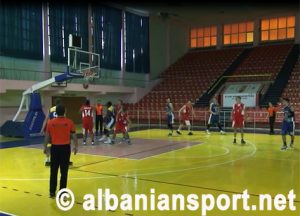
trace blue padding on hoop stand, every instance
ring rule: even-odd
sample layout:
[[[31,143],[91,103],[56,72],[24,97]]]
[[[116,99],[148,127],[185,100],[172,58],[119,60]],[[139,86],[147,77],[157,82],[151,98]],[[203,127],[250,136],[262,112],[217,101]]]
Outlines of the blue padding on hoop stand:
[[[78,74],[72,73],[69,68],[68,66],[67,69],[65,73],[58,75],[53,78],[55,78],[55,82],[62,82],[75,78],[83,78],[83,75],[82,74]]]
[[[29,110],[24,121],[24,137],[29,137],[35,134],[39,134],[43,125],[43,123],[45,119],[45,115],[42,109],[42,107],[41,98],[39,93],[32,93],[30,96],[30,105]]]
[[[9,137],[24,137],[24,122],[15,122],[11,120],[7,120],[1,127],[1,129],[0,131],[2,136]]]
[[[26,116],[24,121],[13,121],[11,120],[7,121],[2,125],[1,130],[1,135],[8,137],[20,137],[29,138],[35,136],[39,136],[45,119],[45,115],[42,109],[42,107],[41,98],[39,93],[32,93],[30,96],[30,101],[29,110]]]
[[[41,98],[39,93],[33,93],[31,94],[30,95],[30,104],[29,109],[32,110],[42,110],[42,105]]]

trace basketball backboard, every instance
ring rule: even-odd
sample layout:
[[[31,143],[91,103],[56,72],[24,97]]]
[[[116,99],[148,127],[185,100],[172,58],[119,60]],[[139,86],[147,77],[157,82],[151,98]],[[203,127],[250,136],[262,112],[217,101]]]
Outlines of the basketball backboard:
[[[76,77],[80,77],[80,76],[84,77],[89,73],[88,75],[91,75],[91,72],[94,78],[99,78],[100,76],[100,55],[96,53],[84,51],[79,49],[73,48],[68,48],[68,66],[69,70],[68,73],[73,76]]]

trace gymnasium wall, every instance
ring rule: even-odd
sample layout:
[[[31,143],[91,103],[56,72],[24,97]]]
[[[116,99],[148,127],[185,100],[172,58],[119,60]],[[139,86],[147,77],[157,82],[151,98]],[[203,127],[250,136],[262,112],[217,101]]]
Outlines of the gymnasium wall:
[[[0,93],[0,126],[7,120],[11,120],[17,111],[22,97],[22,92],[34,83],[48,79],[52,77],[52,72],[58,73],[65,72],[66,64],[51,62],[48,53],[46,35],[45,39],[44,54],[44,60],[32,60],[12,57],[0,56],[0,80],[3,80]],[[61,88],[51,88],[41,92],[44,110],[46,113],[52,103],[52,97],[55,96],[64,94],[75,99],[80,96],[89,96],[93,100],[100,97],[105,101],[111,100],[111,101],[116,102],[119,98],[126,99],[130,102],[134,102],[144,95],[144,91],[145,87],[154,86],[149,80],[149,75],[147,74],[122,72],[122,71],[111,70],[101,68],[101,78],[95,81],[93,91],[89,93],[83,90],[81,83],[83,83],[82,79],[73,79],[71,83],[78,84],[72,87],[72,93],[70,93]],[[5,80],[24,80],[29,81],[30,85],[21,83],[13,84]],[[121,94],[123,85],[124,86],[130,87],[130,93],[126,89],[125,94]],[[99,85],[98,95],[96,92],[95,85]],[[19,119],[24,119],[24,113],[21,113]],[[114,89],[112,92],[112,86]]]
[[[118,93],[111,93],[103,95],[95,95],[80,93],[82,94],[68,94],[60,95],[62,94],[49,95],[44,92],[41,93],[42,97],[43,109],[44,113],[47,113],[49,109],[54,103],[56,97],[62,98],[62,101],[64,101],[64,98],[69,99],[65,101],[66,107],[68,107],[69,113],[76,123],[80,123],[80,115],[77,115],[80,107],[83,103],[85,98],[89,98],[92,104],[96,103],[97,99],[101,99],[101,103],[105,104],[106,102],[110,101],[114,104],[118,102],[119,99],[123,99],[125,95]],[[0,127],[6,120],[12,120],[18,109],[21,99],[22,91],[10,91],[4,94],[1,94],[0,101]],[[22,111],[18,119],[24,119],[26,113]],[[74,103],[70,103],[70,101],[74,101]]]
[[[67,117],[73,120],[75,124],[80,124],[82,121],[81,117],[81,113],[79,111],[80,107],[84,104],[86,97],[82,96],[75,96],[77,97],[63,95],[61,96],[54,96],[51,98],[52,102],[51,105],[54,106],[56,98],[60,98],[60,99],[65,106],[67,111],[66,112]],[[114,95],[106,95],[95,97],[88,97],[90,100],[91,105],[95,105],[98,98],[99,99],[101,100],[102,105],[104,105],[109,101],[111,101],[115,105],[118,101],[119,97],[121,97],[121,95],[116,94]],[[106,109],[106,107],[103,108]]]
[[[183,22],[172,18],[164,19],[158,16],[150,16],[149,19],[150,37],[149,35],[150,41],[150,79],[156,79],[167,67],[175,62],[188,51],[188,47],[189,41],[188,39],[189,35],[189,27]]]
[[[267,18],[284,16],[295,15],[296,17],[296,28],[295,43],[300,43],[300,7],[290,7],[292,6],[282,7],[278,6],[275,4],[270,5],[260,6],[259,9],[255,10],[256,7],[247,6],[241,8],[237,6],[224,6],[224,14],[221,9],[217,11],[213,8],[205,10],[201,10],[201,13],[205,13],[208,19],[198,19],[196,18],[191,22],[175,17],[170,17],[167,19],[163,19],[156,15],[150,15],[149,21],[150,35],[150,78],[153,79],[157,78],[169,65],[173,63],[182,56],[189,50],[189,29],[195,27],[204,27],[212,25],[218,25],[218,30],[219,42],[222,43],[222,28],[223,24],[235,23],[252,20],[255,22],[255,28],[254,45],[258,45],[260,40],[259,36],[260,26],[259,28],[261,18]],[[181,8],[186,13],[191,9]],[[223,45],[218,45],[217,49],[221,49]],[[248,12],[246,17],[244,11]],[[196,7],[191,10],[196,10]]]
[[[53,87],[49,86],[40,91],[42,99],[43,109],[46,114],[53,103],[52,97],[65,97],[74,98],[74,100],[79,97],[89,98],[93,104],[98,98],[104,103],[110,101],[113,103],[117,103],[120,98],[125,102],[134,103],[144,96],[148,92],[147,88],[131,87],[120,86],[112,85],[95,85],[91,84],[87,90],[83,89],[82,84],[72,83],[68,83],[68,88],[58,87]],[[2,125],[5,121],[10,120],[13,118],[17,111],[21,101],[23,89],[27,89],[35,83],[35,81],[9,80],[0,80],[0,125]],[[155,86],[156,82],[149,82],[149,89]],[[21,113],[18,120],[24,119],[26,113]],[[80,104],[73,109],[79,110]]]
[[[66,64],[51,63],[48,67],[44,65],[43,61],[16,58],[10,57],[0,56],[0,79],[17,80],[26,80],[39,81],[47,79],[52,76],[52,72],[60,73],[65,72]],[[101,78],[95,82],[98,84],[117,85],[121,84],[127,86],[143,87],[146,85],[145,81],[147,81],[145,74],[137,73],[129,73],[125,72],[123,75],[120,71],[105,69],[101,69]],[[77,83],[82,83],[82,80],[79,79],[74,82]]]
[[[293,14],[296,15],[296,26],[299,26],[300,22],[300,8],[286,8],[282,9],[277,7],[271,7],[264,10],[255,11],[246,17],[243,16],[243,12],[234,7],[230,11],[224,14],[210,14],[213,16],[208,20],[198,20],[188,23],[177,18],[171,17],[167,19],[163,19],[158,16],[150,15],[149,19],[150,56],[150,79],[155,79],[171,64],[188,51],[189,47],[189,31],[190,27],[198,27],[217,24],[221,25],[227,23],[231,23],[250,20],[256,20],[259,24],[259,18],[266,17],[289,15]],[[0,78],[5,79],[44,80],[52,75],[46,71],[64,71],[65,65],[53,63],[49,66],[45,65],[43,61],[38,61],[5,57],[0,56]],[[146,84],[143,81],[147,75],[136,73],[125,73],[123,74],[119,71],[107,70],[103,70],[103,75],[100,84],[122,84],[132,86],[137,86],[141,87]],[[296,43],[300,43],[300,28],[296,28]]]
[[[4,94],[0,94],[0,127],[5,121],[9,120],[12,120],[18,109],[21,99],[22,91],[9,91]],[[25,113],[21,113],[20,118],[20,119],[24,119],[25,117]]]
[[[86,98],[88,98],[93,106],[97,103],[97,100],[100,100],[101,104],[104,105],[110,100],[113,104],[117,104],[119,99],[123,98],[123,94],[114,93],[116,94],[96,95],[98,96],[92,95],[87,95],[81,94],[80,96],[78,95],[62,95],[49,97],[50,101],[49,107],[55,105],[55,102],[56,98],[60,98],[62,102],[65,106],[67,111],[66,115],[74,121],[74,123],[79,124],[82,122],[81,117],[81,115],[79,111],[80,107],[84,104]],[[47,110],[44,112],[47,112],[48,108]],[[103,108],[106,109],[106,107]]]
[[[0,56],[0,79],[17,80],[43,80],[49,75],[44,72],[44,68],[43,61],[25,59],[17,58],[12,57]]]
[[[220,24],[225,24],[238,22],[242,22],[252,20],[259,20],[263,18],[270,18],[275,17],[295,15],[299,18],[299,13],[300,11],[299,6],[295,7],[291,4],[282,5],[269,3],[270,4],[263,4],[259,5],[259,4],[244,5],[228,4],[224,5],[217,10],[211,9],[213,10],[208,9],[200,12],[205,16],[210,17],[207,19],[196,19],[192,22],[188,23],[192,26],[190,27],[195,27]]]
[[[296,43],[300,43],[300,8],[294,8],[285,9],[277,8],[268,8],[264,11],[255,11],[245,18],[242,11],[233,8],[230,12],[225,14],[213,15],[210,20],[198,20],[188,23],[178,18],[171,17],[163,20],[160,16],[150,15],[149,20],[150,58],[150,74],[129,73],[104,69],[102,71],[100,80],[96,81],[97,84],[138,87],[141,87],[132,94],[122,95],[115,93],[100,95],[106,100],[116,101],[121,97],[126,100],[132,101],[136,101],[145,94],[148,90],[142,90],[144,87],[153,86],[152,80],[156,80],[163,71],[189,50],[189,31],[190,27],[202,27],[219,23],[220,29],[223,24],[251,20],[255,20],[256,24],[259,24],[259,19],[264,18],[291,15],[296,15]],[[49,63],[42,61],[15,58],[0,56],[0,79],[27,80],[41,81],[51,77],[51,72],[63,72],[65,68],[65,64]],[[11,119],[16,111],[21,99],[21,91],[9,91],[4,93],[0,93],[0,126],[5,119]],[[50,107],[52,100],[52,96],[45,95],[43,99],[45,108]],[[80,92],[72,94],[74,97],[79,96]],[[81,80],[74,80],[73,83],[81,83]],[[259,31],[259,27],[256,25],[256,31]]]

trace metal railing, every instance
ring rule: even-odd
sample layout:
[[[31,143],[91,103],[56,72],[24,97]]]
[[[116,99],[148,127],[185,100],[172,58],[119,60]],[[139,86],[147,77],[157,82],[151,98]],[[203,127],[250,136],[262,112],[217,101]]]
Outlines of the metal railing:
[[[167,120],[167,116],[165,111],[145,110],[133,109],[129,109],[128,112],[132,123],[134,127],[141,128],[166,128]],[[269,124],[268,113],[263,111],[247,111],[244,118],[245,120],[245,128],[254,130],[259,129],[269,129]],[[208,120],[210,115],[209,111],[199,111],[194,111],[195,115],[191,117],[191,122],[192,128],[197,129],[201,129],[206,128]],[[231,129],[232,122],[231,119],[231,111],[220,111],[220,120],[221,124],[224,129]],[[277,115],[275,123],[276,128],[280,129],[283,118],[283,112],[277,112]],[[174,112],[175,120],[174,126],[178,126],[182,122],[179,118],[178,111]],[[296,131],[300,133],[300,131],[297,127],[300,121],[300,112],[295,112],[296,120]]]

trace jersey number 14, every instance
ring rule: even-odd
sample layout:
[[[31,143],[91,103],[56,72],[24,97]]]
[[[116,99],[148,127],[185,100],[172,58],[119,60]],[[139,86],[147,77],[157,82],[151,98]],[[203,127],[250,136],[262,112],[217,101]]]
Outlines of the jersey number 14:
[[[85,109],[84,112],[84,117],[92,116],[91,115],[91,110],[89,109]]]

